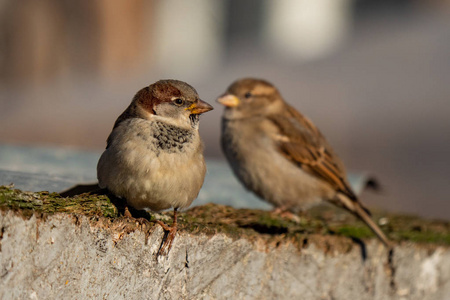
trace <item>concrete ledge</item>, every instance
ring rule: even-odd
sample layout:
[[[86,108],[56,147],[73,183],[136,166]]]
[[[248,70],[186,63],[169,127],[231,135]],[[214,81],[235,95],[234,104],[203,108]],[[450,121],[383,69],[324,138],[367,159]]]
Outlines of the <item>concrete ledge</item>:
[[[274,232],[261,232],[270,227],[261,226],[263,211],[245,211],[247,217],[232,222],[240,224],[234,232],[230,230],[235,224],[228,223],[232,216],[244,211],[213,205],[197,208],[182,214],[182,228],[168,257],[155,257],[164,233],[158,225],[148,224],[141,225],[133,219],[103,216],[98,213],[25,213],[31,208],[17,209],[5,204],[5,194],[0,195],[0,298],[5,299],[181,299],[431,299],[450,299],[450,247],[444,243],[417,243],[405,240],[397,242],[390,266],[387,250],[375,239],[352,239],[336,234],[311,232],[307,230],[290,232],[289,223],[285,232],[279,228]],[[28,197],[39,199],[44,196],[33,193]],[[14,198],[25,195],[17,190]],[[255,217],[260,223],[254,223]]]

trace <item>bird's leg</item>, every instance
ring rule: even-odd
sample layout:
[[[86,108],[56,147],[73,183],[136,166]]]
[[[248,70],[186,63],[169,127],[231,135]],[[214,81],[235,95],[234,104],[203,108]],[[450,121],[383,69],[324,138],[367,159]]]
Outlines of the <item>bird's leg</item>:
[[[164,236],[162,244],[157,254],[157,258],[160,255],[165,255],[169,253],[172,246],[173,241],[176,235],[177,229],[177,209],[179,208],[174,208],[173,223],[171,227],[159,220],[155,220],[155,222],[159,224],[166,232],[165,236]]]
[[[300,223],[301,221],[300,217],[297,215],[288,210],[288,208],[286,207],[280,206],[282,207],[276,207],[273,211],[272,209],[272,214],[277,215],[283,218],[287,219],[296,223]]]
[[[124,212],[124,217],[131,218],[132,218],[132,215],[127,205],[125,205]]]

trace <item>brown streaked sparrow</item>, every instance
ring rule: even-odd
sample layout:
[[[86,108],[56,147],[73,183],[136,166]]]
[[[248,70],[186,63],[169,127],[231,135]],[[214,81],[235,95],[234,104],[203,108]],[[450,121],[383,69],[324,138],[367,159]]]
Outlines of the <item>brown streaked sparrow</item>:
[[[272,204],[280,211],[298,212],[326,200],[351,212],[365,222],[386,246],[390,245],[389,241],[381,230],[371,218],[368,210],[364,208],[352,190],[347,180],[343,164],[334,152],[321,133],[312,122],[285,102],[277,89],[269,82],[257,79],[248,78],[235,81],[217,101],[225,106],[222,122],[222,131],[221,142],[224,153],[234,173],[247,189],[252,191],[261,198]]]
[[[177,230],[177,209],[187,208],[197,196],[204,181],[206,167],[203,155],[203,144],[198,132],[199,120],[199,115],[213,109],[211,105],[201,100],[193,87],[184,82],[176,80],[161,80],[138,91],[128,108],[118,117],[107,140],[107,146],[99,160],[97,167],[97,175],[100,187],[105,188],[114,195],[125,200],[126,204],[136,209],[149,209],[153,211],[158,211],[174,207],[173,227],[169,227],[164,223],[157,221],[169,234],[158,253],[169,252]]]

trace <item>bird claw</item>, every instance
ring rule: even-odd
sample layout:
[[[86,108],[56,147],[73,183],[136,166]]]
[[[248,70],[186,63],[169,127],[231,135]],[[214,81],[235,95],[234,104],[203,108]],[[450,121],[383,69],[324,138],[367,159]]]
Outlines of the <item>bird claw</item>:
[[[287,219],[295,223],[300,224],[301,222],[301,218],[297,215],[285,209],[281,208],[277,208],[272,211],[272,214],[279,216],[284,219]]]
[[[162,243],[158,251],[156,256],[157,258],[161,255],[163,256],[168,255],[171,249],[173,241],[176,235],[177,229],[176,225],[171,227],[162,222],[158,220],[154,221],[159,224],[164,230],[165,234],[163,238]]]
[[[159,220],[154,220],[154,222],[160,225],[164,230],[165,231],[169,231],[174,228],[169,226],[163,222]]]

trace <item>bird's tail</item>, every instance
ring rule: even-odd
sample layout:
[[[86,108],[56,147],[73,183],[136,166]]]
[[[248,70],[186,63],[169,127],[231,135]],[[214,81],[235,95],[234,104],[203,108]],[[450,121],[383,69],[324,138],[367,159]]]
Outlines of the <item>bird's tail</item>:
[[[376,235],[380,240],[387,248],[391,248],[391,243],[377,224],[373,221],[368,212],[359,202],[351,200],[343,194],[337,194],[340,201],[340,204],[350,211],[368,225],[369,227]]]

